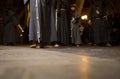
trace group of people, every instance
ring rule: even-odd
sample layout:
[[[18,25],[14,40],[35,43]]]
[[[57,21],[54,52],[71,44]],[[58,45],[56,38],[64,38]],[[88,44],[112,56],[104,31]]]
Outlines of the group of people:
[[[42,48],[49,44],[53,44],[55,47],[59,47],[59,45],[63,45],[67,46],[71,44],[72,43],[78,46],[81,42],[79,26],[79,17],[76,11],[76,7],[78,6],[74,5],[72,6],[70,5],[68,0],[30,0],[30,18],[29,35],[29,40],[31,44],[30,46],[31,48],[36,47],[40,47]],[[72,20],[71,18],[70,11],[72,11]]]
[[[80,15],[78,12],[78,6],[75,4],[71,4],[69,0],[30,0],[30,12],[29,31],[29,40],[31,45],[29,46],[32,48],[43,48],[47,46],[48,45],[52,45],[55,47],[59,47],[60,45],[65,46],[67,46],[74,45],[78,47],[87,39],[82,39],[85,38],[85,32],[87,32],[88,39],[88,43],[91,45],[96,45],[103,44],[103,43],[108,46],[111,46],[110,41],[110,27],[109,27],[107,18],[105,10],[105,4],[104,0],[92,0],[92,4],[90,12],[90,17],[87,24],[88,24],[87,26],[88,30],[87,31],[85,26],[80,19]],[[14,12],[8,9],[4,11],[4,18],[5,25],[4,29],[10,29],[4,31],[3,36],[4,45],[5,44],[12,44],[16,43],[16,26],[20,29],[22,30],[19,23],[18,19],[16,17]],[[8,30],[9,32],[9,34],[8,35]],[[24,30],[23,31],[24,33]]]
[[[76,45],[78,48],[81,43],[82,43],[80,29],[81,26],[80,17],[77,11],[77,6],[78,5],[74,4],[71,5],[68,0],[30,0],[30,18],[29,35],[29,40],[31,44],[30,47],[33,48],[42,48],[46,46],[46,45],[53,44],[55,48],[56,47],[59,47],[59,45],[63,45],[66,46],[71,45],[69,44]],[[91,30],[89,30],[90,37],[89,42],[92,44],[97,45],[103,43],[104,43],[108,46],[111,46],[110,41],[110,35],[109,28],[107,22],[107,17],[103,9],[103,1],[101,0],[93,0],[93,4],[91,10],[90,18],[89,22]]]

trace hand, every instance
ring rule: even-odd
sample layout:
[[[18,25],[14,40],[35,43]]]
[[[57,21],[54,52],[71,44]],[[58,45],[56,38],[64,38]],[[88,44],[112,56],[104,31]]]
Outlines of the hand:
[[[19,25],[21,24],[18,24],[19,29],[23,32],[24,32],[23,28]]]

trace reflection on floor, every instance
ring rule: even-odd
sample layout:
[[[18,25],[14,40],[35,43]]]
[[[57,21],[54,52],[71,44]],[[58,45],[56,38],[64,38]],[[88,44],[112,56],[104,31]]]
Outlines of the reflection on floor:
[[[112,48],[104,47],[82,47],[76,48],[72,47],[54,48],[36,49],[29,48],[29,46],[0,46],[0,79],[120,79],[120,74],[119,76],[120,68],[120,61],[117,60],[120,59],[120,47],[110,47]]]

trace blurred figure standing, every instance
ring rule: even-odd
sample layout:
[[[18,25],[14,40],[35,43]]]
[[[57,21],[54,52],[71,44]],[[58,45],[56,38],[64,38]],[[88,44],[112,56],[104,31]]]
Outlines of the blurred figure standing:
[[[105,1],[107,0],[91,0],[93,1],[92,4],[93,2],[91,10],[91,15],[90,15],[93,28],[94,32],[94,40],[95,44],[99,44],[103,43],[107,45],[105,46],[111,46],[110,42],[109,44],[110,40],[110,28],[108,24],[107,23],[107,16],[105,10],[105,5],[106,7]]]
[[[3,32],[3,44],[8,45],[15,45],[17,42],[17,35],[18,37],[17,32],[17,26],[20,26],[19,23],[18,19],[13,11],[9,9],[6,9],[4,12],[3,18],[4,22],[4,25],[3,29],[4,27]]]
[[[72,44],[75,44],[78,48],[81,43],[81,39],[80,35],[81,37],[80,32],[80,21],[79,20],[80,18],[77,12],[77,8],[76,4],[73,4],[71,7],[72,13],[71,26],[71,34]]]
[[[58,13],[58,17],[57,21],[58,19],[57,28],[58,38],[58,42],[62,45],[70,45],[70,24],[69,26],[70,22],[69,17],[70,12],[69,14],[70,6],[69,2],[71,1],[65,0],[58,0],[58,8],[57,6]]]
[[[29,40],[31,44],[32,45],[29,47],[33,48],[37,48],[35,47],[39,48],[38,42],[39,44],[40,42],[40,18],[39,14],[40,4],[40,0],[30,0],[30,18],[29,31]]]

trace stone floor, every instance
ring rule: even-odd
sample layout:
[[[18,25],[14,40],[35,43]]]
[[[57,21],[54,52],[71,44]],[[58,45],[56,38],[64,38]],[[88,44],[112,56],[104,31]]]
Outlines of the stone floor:
[[[82,46],[78,48],[72,47],[66,47],[54,48],[36,49],[29,48],[29,46],[0,46],[0,79],[120,79],[120,46],[110,47],[98,47]]]

